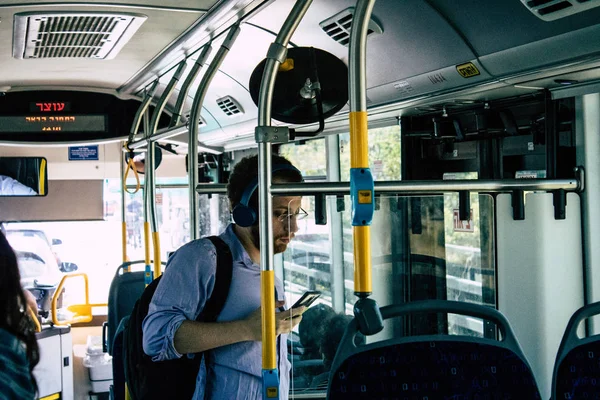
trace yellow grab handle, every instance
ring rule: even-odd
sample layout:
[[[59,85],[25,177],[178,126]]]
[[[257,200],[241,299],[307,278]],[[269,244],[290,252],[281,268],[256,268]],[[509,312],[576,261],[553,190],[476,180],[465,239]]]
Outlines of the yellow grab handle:
[[[161,261],[160,246],[159,233],[157,232],[153,232],[152,235],[153,239],[154,259],[154,279],[158,278],[161,274]]]
[[[261,310],[262,322],[262,350],[263,370],[273,370],[277,368],[276,360],[277,356],[276,351],[275,313],[275,300],[274,295],[275,279],[274,270],[268,271],[261,271],[261,283],[262,305]]]
[[[361,112],[350,112],[350,141],[351,163],[351,168],[369,168],[368,145],[368,125],[367,114],[366,110]]]
[[[92,321],[92,307],[106,307],[107,303],[89,304],[89,286],[87,274],[83,273],[71,273],[63,276],[53,296],[51,304],[52,320],[55,325],[60,326],[77,323],[84,323]],[[84,277],[85,297],[85,304],[79,304],[68,306],[67,309],[75,314],[71,320],[65,321],[59,321],[57,317],[57,300],[61,293],[66,280],[75,277]]]
[[[35,332],[41,332],[41,326],[37,316],[33,309],[32,309],[29,307],[27,307],[27,312],[35,326]]]

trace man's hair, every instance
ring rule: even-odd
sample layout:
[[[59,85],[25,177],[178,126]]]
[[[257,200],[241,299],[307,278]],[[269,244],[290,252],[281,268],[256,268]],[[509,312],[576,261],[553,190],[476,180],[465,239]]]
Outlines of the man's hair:
[[[244,157],[236,164],[230,176],[227,188],[227,195],[232,207],[239,203],[245,190],[248,186],[258,175],[258,155]],[[302,176],[299,172],[289,169],[279,170],[273,173],[273,180],[277,178],[287,182],[302,182]],[[272,166],[281,165],[289,165],[293,166],[291,162],[284,157],[274,154],[272,157]],[[248,205],[258,212],[258,188],[250,198]]]

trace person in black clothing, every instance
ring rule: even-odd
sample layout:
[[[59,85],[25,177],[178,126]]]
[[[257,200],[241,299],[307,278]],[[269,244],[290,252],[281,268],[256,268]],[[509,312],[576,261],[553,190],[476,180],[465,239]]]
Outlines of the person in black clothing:
[[[10,246],[4,235],[0,231],[0,364],[2,368],[0,372],[0,398],[5,399],[34,399],[38,387],[32,373],[34,366],[39,362],[39,351],[32,323],[27,314],[27,300],[20,283],[20,277],[16,255]]]

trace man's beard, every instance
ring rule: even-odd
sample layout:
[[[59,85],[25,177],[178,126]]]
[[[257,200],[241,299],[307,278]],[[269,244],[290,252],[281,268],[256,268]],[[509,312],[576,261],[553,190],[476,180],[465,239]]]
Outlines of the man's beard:
[[[258,224],[254,224],[256,225],[251,226],[251,239],[255,247],[260,250],[260,237],[259,228]],[[277,243],[277,238],[274,238],[274,254],[278,254],[284,252],[287,248],[287,244],[285,244]]]

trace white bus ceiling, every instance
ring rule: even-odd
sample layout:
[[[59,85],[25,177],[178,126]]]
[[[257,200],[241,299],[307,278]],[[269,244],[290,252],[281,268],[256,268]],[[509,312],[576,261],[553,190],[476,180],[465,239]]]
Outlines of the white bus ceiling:
[[[479,180],[513,179],[515,170],[530,170],[518,164],[533,153],[515,153],[503,166],[507,140],[530,147],[551,176],[552,163],[561,164],[558,175],[579,165],[586,169],[586,190],[581,193],[570,193],[564,220],[555,219],[549,193],[528,193],[524,220],[513,220],[511,195],[471,194],[486,212],[477,229],[485,234],[474,248],[458,240],[475,237],[475,231],[453,230],[443,218],[460,212],[459,196],[450,201],[439,195],[398,199],[396,193],[384,200],[374,221],[374,253],[381,254],[374,276],[374,297],[381,303],[401,302],[412,295],[406,287],[394,286],[408,264],[396,261],[395,256],[431,256],[416,271],[430,269],[454,250],[455,260],[464,260],[466,251],[475,249],[478,255],[468,274],[454,277],[452,290],[463,285],[486,299],[473,301],[497,308],[508,317],[535,371],[544,398],[549,398],[551,365],[568,316],[581,304],[600,300],[599,226],[600,176],[598,164],[600,115],[600,0],[561,0],[566,9],[551,12],[559,0],[537,1],[505,0],[377,0],[372,15],[372,33],[367,40],[367,98],[370,134],[383,140],[370,146],[392,145],[398,173],[384,180],[411,180],[440,179],[426,168],[434,164],[441,169],[463,157],[446,172],[470,173],[477,168],[493,171]],[[186,77],[204,46],[211,44],[213,50],[191,88],[181,113],[187,121],[198,85],[230,28],[239,22],[241,31],[210,85],[201,110],[200,146],[208,146],[236,161],[254,151],[258,111],[249,92],[250,75],[265,56],[295,0],[231,0],[29,1],[5,0],[0,2],[0,96],[0,116],[21,116],[33,100],[46,99],[59,92],[83,114],[106,114],[104,138],[74,140],[55,143],[18,141],[19,131],[0,130],[0,156],[44,156],[48,161],[49,188],[63,187],[64,197],[0,200],[0,221],[81,219],[105,222],[120,229],[119,211],[106,212],[119,195],[123,146],[138,103],[157,79],[160,83],[152,101],[155,106],[182,60],[188,64],[167,104],[158,127],[166,126]],[[23,32],[24,19],[94,14],[132,17],[132,30],[117,39],[116,49],[104,58],[84,57],[29,58],[26,47],[36,41]],[[329,226],[309,226],[317,232],[302,232],[297,239],[296,256],[306,257],[314,247],[328,246],[311,255],[323,269],[299,268],[294,259],[280,258],[278,272],[290,266],[331,279],[331,302],[337,311],[351,309],[350,301],[355,301],[350,272],[353,262],[349,208],[337,201],[328,203]],[[177,154],[165,150],[156,178],[172,178],[176,189],[160,192],[165,248],[172,251],[189,239],[189,220],[184,156],[188,146],[188,129],[182,126],[181,133],[162,142]],[[284,145],[280,148],[304,161],[323,164],[309,180],[343,181],[348,171],[348,104],[326,121],[322,152],[309,158],[300,146]],[[314,0],[291,40],[290,46],[311,46],[328,51],[348,64],[348,48],[325,32],[355,4],[355,0]],[[492,111],[517,110],[512,137],[503,121],[494,132],[487,124],[464,133],[466,137],[435,137],[435,118],[448,115],[476,125],[475,110],[485,112],[490,102]],[[230,218],[224,197],[202,195],[204,208],[210,210],[203,223],[212,230]],[[98,160],[69,161],[67,145],[98,144]],[[70,209],[65,197],[77,202],[84,181],[92,199],[85,210]],[[47,208],[61,208],[61,216],[42,208],[27,216],[27,206],[48,200]],[[74,343],[84,344],[83,332],[98,334],[99,326],[75,329]],[[439,139],[438,148],[430,145],[431,154],[420,154],[420,140]],[[219,102],[225,99],[239,106],[240,112],[228,116]],[[94,272],[108,283],[116,264]],[[119,233],[103,235],[118,252]],[[413,282],[417,289],[426,287],[431,277],[423,275]],[[130,234],[135,251],[142,252],[141,235]],[[124,213],[137,223],[140,212],[133,207]],[[114,101],[109,109],[100,109],[103,95]],[[496,159],[482,149],[493,140]],[[445,288],[446,273],[430,284]],[[141,192],[125,200],[142,205]],[[116,189],[105,200],[107,179]],[[587,331],[600,332],[598,317]],[[556,134],[555,143],[535,142]],[[444,239],[429,250],[436,234]],[[448,261],[449,268],[466,262]],[[315,129],[316,123],[299,128]],[[456,239],[444,241],[456,232]]]
[[[248,91],[249,78],[293,4],[292,0],[262,1],[131,1],[126,4],[99,2],[55,2],[49,3],[6,1],[0,6],[0,35],[4,57],[0,61],[3,76],[0,89],[7,91],[62,89],[106,92],[124,98],[141,96],[143,89],[159,76],[163,76],[157,98],[180,61],[188,56],[188,72],[200,48],[215,36],[212,56],[223,38],[222,33],[238,20],[242,20],[242,32],[224,62],[206,96],[201,116],[206,123],[200,130],[200,142],[216,146],[232,146],[232,138],[243,139],[242,145],[247,145],[253,134],[257,111]],[[524,5],[517,0],[463,1],[435,0],[419,2],[400,2],[393,0],[378,0],[375,6],[372,19],[383,31],[368,38],[367,93],[372,116],[371,121],[421,112],[415,107],[430,104],[460,106],[460,101],[482,101],[531,93],[543,89],[560,89],[563,82],[583,84],[600,78],[596,56],[600,49],[600,42],[590,39],[598,34],[600,9],[594,8],[549,22],[537,17]],[[21,13],[89,13],[94,12],[134,14],[148,17],[113,59],[58,58],[18,59],[12,57],[14,16]],[[319,47],[347,60],[347,47],[329,37],[319,24],[354,5],[354,1],[344,0],[314,1],[292,39],[294,45]],[[217,100],[229,95],[240,104],[245,113],[234,117],[228,116],[220,109]],[[330,120],[327,129],[332,131],[346,124],[346,107]],[[471,62],[473,66],[470,77],[462,77],[456,67]],[[192,87],[183,114],[188,114],[197,82]],[[167,107],[167,112],[173,107],[182,78]],[[185,144],[187,136],[181,135],[173,139]]]

